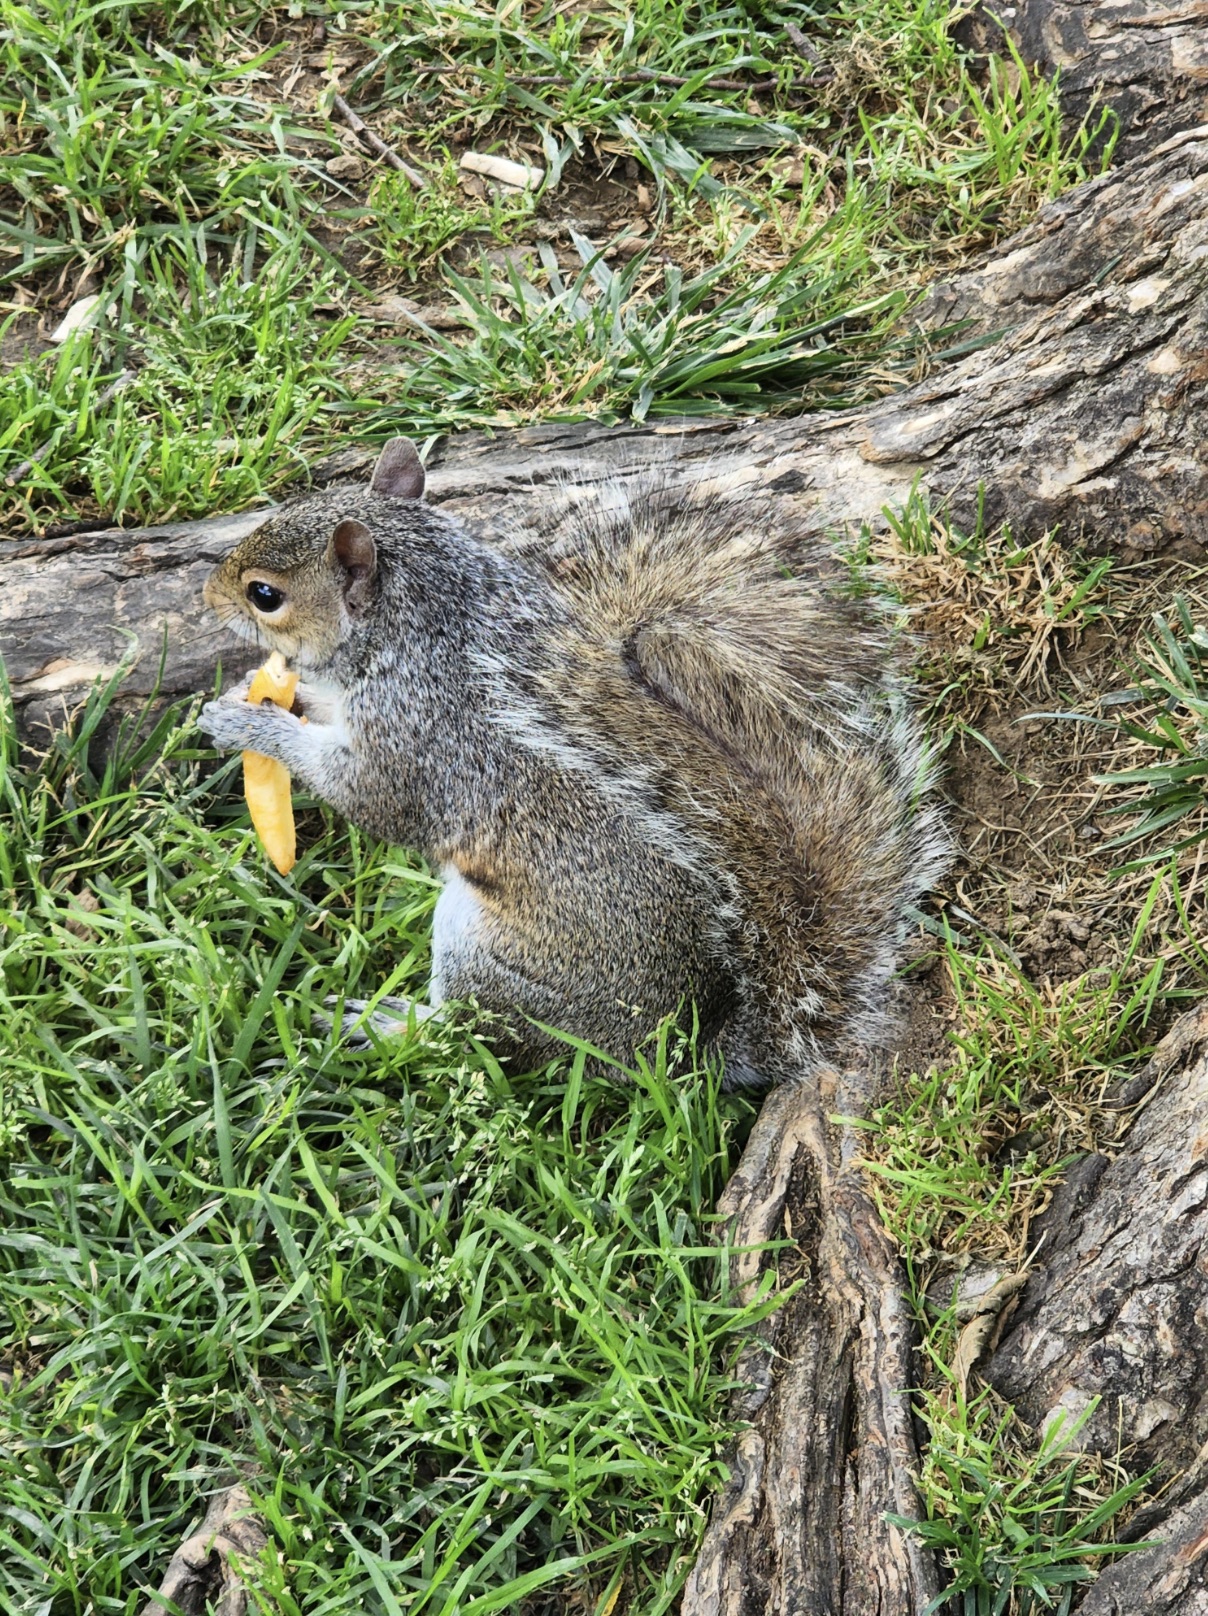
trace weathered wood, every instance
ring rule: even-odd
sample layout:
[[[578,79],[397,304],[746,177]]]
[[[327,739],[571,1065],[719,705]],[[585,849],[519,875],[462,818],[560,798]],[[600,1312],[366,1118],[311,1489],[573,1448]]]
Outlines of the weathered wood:
[[[1062,1413],[1071,1420],[1099,1400],[1081,1436],[1084,1443],[1101,1451],[1135,1445],[1137,1467],[1160,1463],[1180,1471],[1193,1464],[1208,1442],[1208,1085],[1208,1006],[1185,1016],[1159,1048],[1146,1074],[1152,1085],[1116,1159],[1096,1158],[1101,1168],[1092,1186],[1085,1177],[1059,1194],[1041,1226],[1043,1241],[1034,1275],[1020,1297],[1009,1332],[986,1369],[987,1376],[1032,1424],[1043,1426]]]
[[[211,620],[202,603],[201,587],[210,569],[241,535],[263,518],[261,513],[137,530],[108,530],[52,540],[16,540],[0,544],[0,649],[22,726],[33,739],[82,696],[98,677],[106,678],[131,651],[137,659],[123,690],[127,705],[146,696],[156,684],[165,634],[167,638],[162,687],[166,699],[212,690],[217,659],[240,674],[251,662]]]
[[[1107,1568],[1078,1606],[1079,1616],[1204,1616],[1208,1611],[1208,1496],[1200,1492],[1187,1504],[1163,1518],[1155,1533],[1162,1541],[1152,1549],[1138,1550]]]
[[[172,1559],[156,1596],[143,1607],[142,1616],[168,1616],[169,1609],[191,1616],[212,1612],[212,1616],[247,1616],[248,1594],[239,1576],[235,1559],[256,1560],[268,1544],[264,1528],[252,1511],[250,1496],[242,1486],[234,1486],[212,1497],[202,1524],[180,1545]]]
[[[849,1073],[841,1083],[780,1089],[766,1100],[738,1170],[719,1205],[730,1244],[747,1248],[790,1234],[796,1249],[781,1258],[782,1279],[801,1282],[796,1294],[769,1320],[739,1366],[747,1386],[734,1412],[752,1423],[731,1457],[731,1480],[715,1503],[709,1531],[684,1595],[683,1610],[693,1616],[868,1616],[918,1612],[939,1589],[936,1567],[914,1538],[885,1521],[885,1510],[916,1519],[920,1510],[913,1479],[918,1467],[908,1389],[916,1383],[913,1325],[902,1299],[898,1263],[856,1169],[860,1141],[854,1130],[829,1124],[827,1115],[864,1109],[875,1086],[870,1073]],[[749,1296],[759,1276],[760,1255],[748,1250],[732,1258],[732,1283]]]
[[[1130,1530],[1129,1537],[1162,1540],[1109,1569],[1079,1607],[1088,1616],[1120,1616],[1142,1611],[1184,1616],[1208,1611],[1208,1198],[1208,1004],[1181,1018],[1127,1097],[1141,1107],[1114,1161],[1098,1156],[1064,1186],[1040,1225],[1041,1255],[1004,1339],[983,1372],[1037,1429],[1063,1416],[1067,1423],[1096,1404],[1079,1435],[1081,1445],[1110,1454],[1126,1447],[1134,1471],[1154,1467],[1166,1489]]]
[[[1010,6],[983,5],[956,25],[959,39],[976,50],[1005,57],[1004,31],[1029,66],[1037,66],[1045,75],[1060,71],[1060,91],[1066,129],[1076,128],[1088,115],[1094,121],[1099,107],[1109,106],[1120,118],[1120,154],[1129,158],[1208,118],[1208,0],[1040,0],[1017,0]]]

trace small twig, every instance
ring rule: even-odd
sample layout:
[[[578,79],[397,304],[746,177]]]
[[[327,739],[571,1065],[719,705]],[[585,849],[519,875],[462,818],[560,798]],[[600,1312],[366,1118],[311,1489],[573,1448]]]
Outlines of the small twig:
[[[51,438],[12,471],[5,476],[5,486],[12,488],[51,452],[56,440]],[[133,379],[134,371],[128,369],[122,371],[114,381],[102,391],[92,408],[92,413],[96,414],[106,406],[120,389]]]
[[[744,81],[732,79],[711,78],[701,87],[749,93],[766,93],[781,89],[787,92],[798,92],[817,87],[834,77],[834,70],[828,68],[812,75],[809,79],[795,80],[783,85],[777,80]],[[605,88],[618,85],[651,83],[672,88],[680,88],[694,81],[685,77],[636,68],[630,72],[605,77],[594,82]],[[573,81],[565,75],[555,74],[507,74],[508,82],[524,87],[551,85],[569,86]],[[416,64],[414,71],[418,74],[452,74],[465,71],[483,73],[490,71],[475,64]]]
[[[406,162],[403,158],[370,129],[339,93],[334,93],[332,101],[333,108],[363,144],[391,166],[404,175],[411,185],[417,189],[424,189],[427,185],[426,177]]]
[[[812,64],[819,64],[822,59],[818,51],[801,30],[794,23],[785,21],[785,31],[793,47],[802,58]]]
[[[458,165],[462,171],[489,177],[513,189],[537,189],[544,179],[544,172],[542,168],[501,158],[495,154],[472,152],[464,152]]]

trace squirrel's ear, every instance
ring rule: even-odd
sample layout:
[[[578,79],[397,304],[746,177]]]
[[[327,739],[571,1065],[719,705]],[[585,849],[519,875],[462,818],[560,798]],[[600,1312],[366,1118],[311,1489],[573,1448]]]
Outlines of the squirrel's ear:
[[[406,438],[395,438],[386,443],[380,454],[370,481],[370,492],[388,498],[418,500],[423,497],[426,481],[425,471],[414,445]]]
[[[365,610],[372,596],[377,560],[376,545],[370,530],[362,523],[354,519],[345,519],[336,526],[329,541],[328,554],[334,565],[341,572],[345,601],[350,612],[356,614]]]

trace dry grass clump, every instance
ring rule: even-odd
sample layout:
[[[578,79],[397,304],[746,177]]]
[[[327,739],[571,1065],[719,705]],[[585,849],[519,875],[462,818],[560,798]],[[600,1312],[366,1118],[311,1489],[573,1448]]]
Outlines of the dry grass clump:
[[[1205,856],[1208,702],[1203,625],[1208,611],[1200,577],[1156,563],[1121,566],[1062,544],[1059,532],[1022,543],[1007,529],[961,534],[919,494],[878,535],[864,534],[859,555],[874,562],[907,608],[921,648],[920,684],[946,753],[961,860],[949,891],[952,926],[988,937],[1001,956],[1043,988],[1118,969],[1126,959],[1139,973],[1160,962],[1163,1000],[1174,1001],[1203,984],[1208,958],[1198,941],[1206,924]]]
[[[1084,631],[1114,613],[1110,558],[1091,559],[1061,542],[1060,535],[1049,531],[1032,540],[1019,540],[1007,525],[963,536],[917,492],[899,516],[888,513],[888,529],[866,541],[869,555],[879,563],[888,581],[910,607],[917,630],[946,685],[955,680],[960,685],[962,715],[967,722],[983,710],[1002,710],[1021,687],[1043,697],[1071,677],[1065,655],[1079,644]]]

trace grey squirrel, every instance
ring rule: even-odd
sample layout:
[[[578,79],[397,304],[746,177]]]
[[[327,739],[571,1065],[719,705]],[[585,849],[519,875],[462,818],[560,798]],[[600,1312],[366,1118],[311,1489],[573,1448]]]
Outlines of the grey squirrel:
[[[722,1055],[728,1085],[795,1079],[887,1035],[889,986],[911,904],[942,869],[946,842],[929,794],[928,754],[898,679],[884,615],[842,588],[842,569],[823,542],[758,498],[739,505],[664,493],[581,501],[556,535],[491,543],[424,501],[425,475],[414,446],[400,438],[385,445],[368,486],[342,486],[295,500],[242,540],[206,582],[205,600],[244,636],[278,649],[303,673],[294,711],[246,702],[243,686],[204,706],[199,722],[219,750],[250,749],[280,760],[296,780],[366,832],[421,852],[440,872],[428,1007],[468,999],[493,1016],[505,1054],[534,1064],[566,1049],[546,1028],[573,1033],[623,1063],[669,1013],[697,1014],[701,1046]]]

